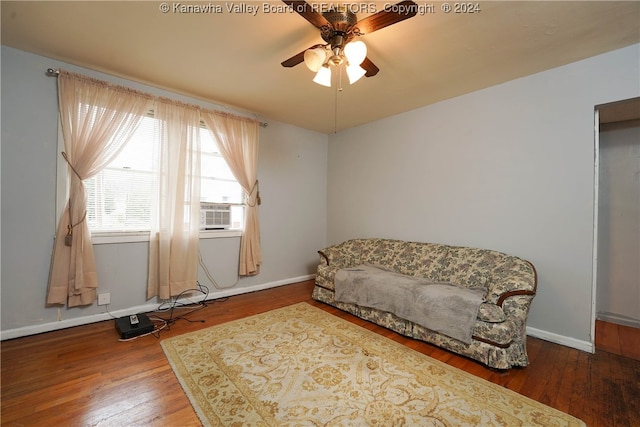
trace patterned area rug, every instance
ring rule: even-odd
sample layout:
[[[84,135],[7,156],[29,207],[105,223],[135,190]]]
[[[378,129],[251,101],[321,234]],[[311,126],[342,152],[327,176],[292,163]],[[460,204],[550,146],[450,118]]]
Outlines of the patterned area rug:
[[[204,425],[245,426],[578,426],[585,426],[582,421],[504,388],[452,367],[305,303],[291,306],[164,340],[161,344],[174,371]]]

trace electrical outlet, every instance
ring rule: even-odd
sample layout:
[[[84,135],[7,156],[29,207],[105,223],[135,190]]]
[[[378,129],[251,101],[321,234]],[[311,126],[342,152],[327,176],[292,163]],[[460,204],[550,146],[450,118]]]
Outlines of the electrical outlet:
[[[103,294],[98,294],[97,305],[101,306],[102,305],[106,305],[110,304],[110,293],[101,293]]]

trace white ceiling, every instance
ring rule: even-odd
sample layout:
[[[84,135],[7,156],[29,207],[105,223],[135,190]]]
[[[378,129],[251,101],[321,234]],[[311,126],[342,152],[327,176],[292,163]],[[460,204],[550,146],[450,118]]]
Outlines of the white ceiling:
[[[266,13],[265,8],[287,9],[282,1],[167,1],[170,12],[160,12],[162,1],[99,2],[15,1],[2,0],[1,4],[2,22],[2,44],[188,95],[253,113],[267,120],[271,119],[326,133],[330,133],[417,108],[466,93],[640,42],[640,2],[586,1],[517,1],[479,2],[480,13],[443,13],[442,2],[417,2],[419,6],[432,5],[433,13],[422,14],[362,37],[368,47],[368,56],[380,69],[378,75],[360,80],[351,87],[346,81],[342,92],[312,83],[313,73],[302,64],[292,68],[283,68],[279,63],[312,45],[323,42],[317,29],[299,15],[287,10]],[[220,6],[222,13],[180,13],[172,9],[194,4]],[[387,2],[367,1],[358,15],[360,19],[382,9]],[[229,11],[228,6],[258,6],[257,13]],[[309,1],[320,9],[334,3]]]

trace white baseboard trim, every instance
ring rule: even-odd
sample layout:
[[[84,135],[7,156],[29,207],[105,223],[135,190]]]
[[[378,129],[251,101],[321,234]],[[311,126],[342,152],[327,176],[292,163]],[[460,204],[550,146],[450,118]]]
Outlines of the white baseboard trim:
[[[613,313],[605,312],[598,312],[596,318],[600,320],[620,325],[633,327],[640,328],[640,320],[636,319],[626,316]]]
[[[78,318],[69,319],[53,322],[0,331],[0,341],[11,339],[79,326],[126,316],[133,314],[152,312],[158,309],[159,303],[152,303],[119,310],[91,315]],[[314,279],[315,275],[308,275],[285,279],[251,286],[236,288],[232,288],[211,294],[206,299],[210,300],[222,298],[263,290]]]
[[[541,339],[583,351],[591,353],[595,353],[595,348],[591,342],[580,340],[573,338],[538,329],[530,327],[526,327],[527,334],[533,337]]]

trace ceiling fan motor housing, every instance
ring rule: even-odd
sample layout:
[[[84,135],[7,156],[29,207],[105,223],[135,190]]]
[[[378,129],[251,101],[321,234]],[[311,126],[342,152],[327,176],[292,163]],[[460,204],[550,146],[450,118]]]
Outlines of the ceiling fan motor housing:
[[[352,30],[357,22],[356,14],[346,8],[342,7],[337,9],[332,9],[322,13],[323,17],[329,22],[330,26],[323,26],[321,29],[321,35],[323,39],[332,46],[332,50],[338,47],[342,48],[356,36]]]

